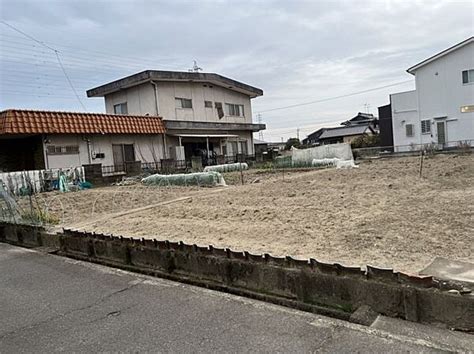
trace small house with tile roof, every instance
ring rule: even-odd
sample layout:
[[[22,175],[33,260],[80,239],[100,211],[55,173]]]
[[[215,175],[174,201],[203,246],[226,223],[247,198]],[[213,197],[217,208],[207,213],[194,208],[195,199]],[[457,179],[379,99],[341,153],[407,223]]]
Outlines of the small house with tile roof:
[[[125,169],[127,164],[135,163],[159,163],[164,156],[164,135],[166,128],[161,118],[156,116],[123,115],[109,114],[47,111],[10,109],[0,112],[0,172],[76,167],[91,164],[101,164],[105,166],[111,166],[111,172]]]

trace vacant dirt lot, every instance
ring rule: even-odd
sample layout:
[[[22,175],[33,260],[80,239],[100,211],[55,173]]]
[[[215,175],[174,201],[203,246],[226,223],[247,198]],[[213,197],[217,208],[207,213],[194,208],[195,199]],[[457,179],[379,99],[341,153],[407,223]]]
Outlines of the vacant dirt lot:
[[[474,156],[440,155],[425,159],[423,178],[419,178],[419,157],[381,159],[362,163],[358,169],[346,170],[327,169],[293,173],[245,171],[245,185],[239,185],[240,174],[228,174],[227,179],[235,185],[220,189],[173,188],[147,188],[139,186],[113,187],[53,196],[59,200],[66,197],[74,200],[78,208],[65,219],[65,224],[78,226],[99,232],[180,241],[202,245],[212,244],[217,247],[228,247],[234,250],[247,250],[254,253],[269,253],[282,256],[287,255],[363,266],[367,264],[393,267],[398,270],[417,272],[430,263],[436,255],[461,260],[474,261]],[[189,195],[191,198],[113,218],[115,212],[169,200]],[[91,202],[96,202],[95,211],[91,213]]]

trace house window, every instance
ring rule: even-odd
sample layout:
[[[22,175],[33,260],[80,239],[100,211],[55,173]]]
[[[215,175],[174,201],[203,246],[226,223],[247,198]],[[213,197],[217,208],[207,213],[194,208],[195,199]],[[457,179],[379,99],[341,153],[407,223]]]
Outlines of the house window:
[[[176,108],[185,109],[192,109],[192,101],[191,99],[181,98],[175,98],[175,100]]]
[[[240,153],[246,155],[248,155],[248,148],[247,141],[242,141],[239,143],[240,147]]]
[[[238,142],[236,141],[231,141],[230,143],[229,141],[230,151],[231,156],[236,156],[234,155],[238,154]]]
[[[406,136],[409,137],[413,137],[414,135],[414,125],[412,124],[406,124]]]
[[[465,105],[467,106],[462,106],[461,109],[461,113],[469,113],[474,112],[474,105]]]
[[[205,104],[205,108],[212,108],[212,101],[206,101],[204,102]]]
[[[226,103],[226,110],[228,115],[231,116],[236,116],[243,117],[244,115],[244,106],[242,105],[236,104],[232,104]]]
[[[50,155],[64,155],[75,154],[79,154],[79,146],[76,145],[68,146],[49,145],[48,147],[47,145],[47,154]]]
[[[422,134],[430,134],[431,132],[431,124],[430,120],[422,120],[421,123],[421,130]]]
[[[474,69],[469,69],[471,70],[466,70],[462,71],[462,80],[463,84],[465,84],[474,83]]]
[[[135,160],[135,156],[134,145],[132,144],[113,144],[112,146],[114,165],[122,165],[127,162],[134,162]]]
[[[223,109],[222,104],[221,102],[215,102],[215,108],[216,108],[219,119],[222,119],[224,117],[224,113]]]
[[[128,110],[127,103],[125,102],[123,103],[122,103],[114,105],[114,113],[117,114],[128,114]]]

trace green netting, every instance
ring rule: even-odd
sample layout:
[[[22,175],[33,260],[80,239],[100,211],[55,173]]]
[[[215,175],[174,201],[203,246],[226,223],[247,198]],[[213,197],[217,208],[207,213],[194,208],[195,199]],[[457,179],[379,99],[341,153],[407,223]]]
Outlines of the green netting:
[[[290,156],[280,156],[275,158],[274,163],[275,168],[287,168],[292,167],[292,157]]]
[[[230,164],[226,164],[210,166],[206,166],[204,169],[204,172],[214,171],[222,173],[235,171],[246,170],[248,169],[248,164],[246,163],[232,163]]]
[[[165,175],[155,174],[142,179],[142,183],[149,185],[164,186],[174,185],[177,186],[211,186],[226,185],[224,179],[220,173],[213,171],[206,172],[183,174],[177,174]]]

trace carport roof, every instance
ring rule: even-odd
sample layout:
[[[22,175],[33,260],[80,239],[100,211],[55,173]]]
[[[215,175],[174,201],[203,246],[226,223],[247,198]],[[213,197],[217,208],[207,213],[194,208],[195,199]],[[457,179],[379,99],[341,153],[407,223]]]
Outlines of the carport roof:
[[[166,130],[161,117],[155,116],[141,116],[75,112],[42,111],[10,109],[0,112],[0,134],[163,134]]]
[[[368,129],[371,130],[371,128],[367,125],[358,125],[354,126],[348,126],[333,128],[326,128],[322,134],[320,135],[319,139],[324,139],[328,138],[341,137],[347,136],[364,134]]]

